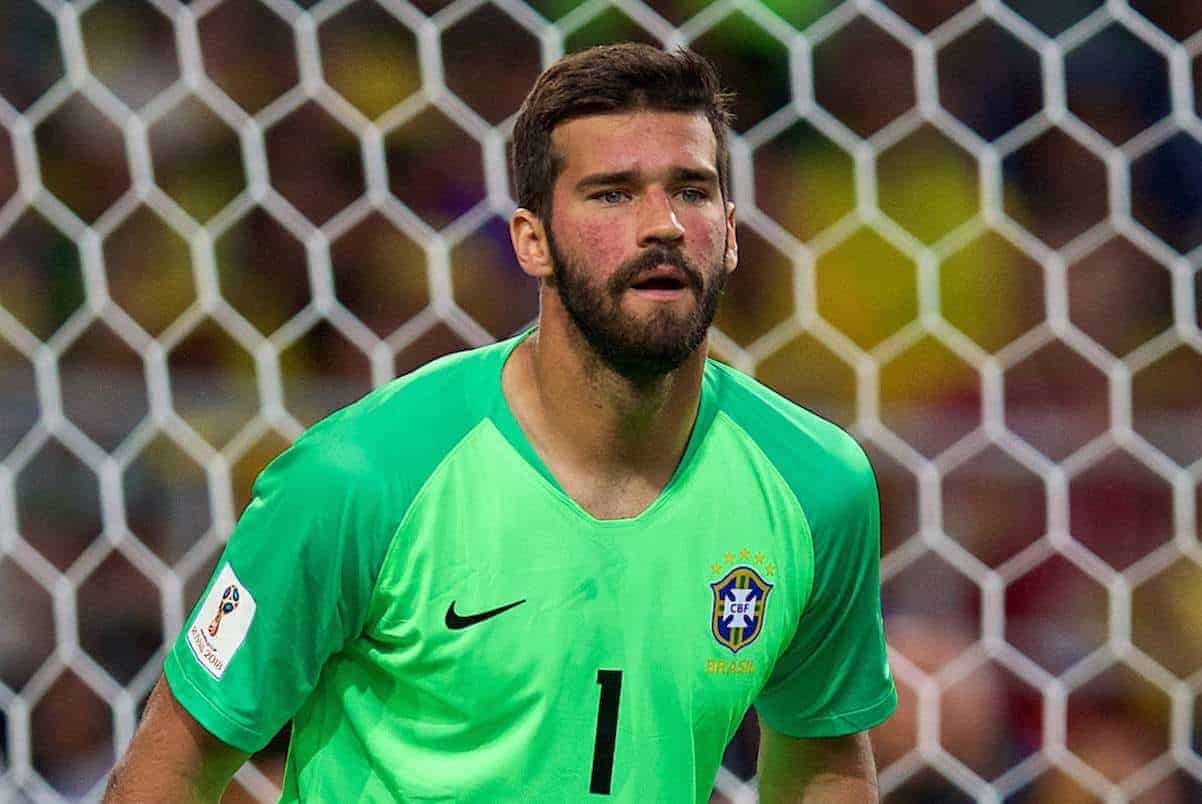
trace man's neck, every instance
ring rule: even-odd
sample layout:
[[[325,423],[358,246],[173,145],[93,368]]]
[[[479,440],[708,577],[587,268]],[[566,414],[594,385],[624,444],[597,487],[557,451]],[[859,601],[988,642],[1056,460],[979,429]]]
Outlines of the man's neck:
[[[505,368],[503,389],[526,435],[551,469],[578,473],[583,466],[600,482],[621,483],[632,477],[662,488],[669,481],[687,446],[698,408],[705,353],[704,344],[675,371],[646,381],[633,381],[613,370],[596,355],[557,301],[544,298],[538,331],[520,345]]]

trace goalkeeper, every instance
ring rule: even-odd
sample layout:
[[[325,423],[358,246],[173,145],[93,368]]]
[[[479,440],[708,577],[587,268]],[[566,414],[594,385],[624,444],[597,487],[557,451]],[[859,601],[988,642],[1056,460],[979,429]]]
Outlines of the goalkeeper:
[[[874,476],[862,451],[843,431],[707,357],[706,334],[738,255],[726,144],[730,100],[706,60],[686,49],[670,53],[639,45],[615,45],[566,56],[543,73],[524,102],[514,133],[514,166],[520,206],[510,218],[511,241],[522,270],[541,281],[539,326],[498,344],[450,356],[383,387],[314,426],[264,471],[208,586],[172,649],[128,753],[112,775],[106,802],[216,800],[237,768],[291,719],[293,726],[283,785],[284,801],[623,801],[706,802],[727,743],[752,704],[761,723],[760,788],[762,801],[871,801],[878,795],[867,731],[894,711],[897,696],[886,660],[879,599],[879,512]]]

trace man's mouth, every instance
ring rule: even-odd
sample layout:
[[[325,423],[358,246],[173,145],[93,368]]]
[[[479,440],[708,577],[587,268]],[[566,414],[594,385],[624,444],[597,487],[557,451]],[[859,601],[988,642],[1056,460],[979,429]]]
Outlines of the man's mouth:
[[[689,284],[686,274],[679,268],[675,266],[661,266],[645,273],[637,278],[630,286],[634,290],[649,294],[664,295],[674,295],[689,288]]]
[[[639,290],[679,290],[685,288],[685,283],[679,279],[674,277],[656,277],[635,283],[632,287]]]

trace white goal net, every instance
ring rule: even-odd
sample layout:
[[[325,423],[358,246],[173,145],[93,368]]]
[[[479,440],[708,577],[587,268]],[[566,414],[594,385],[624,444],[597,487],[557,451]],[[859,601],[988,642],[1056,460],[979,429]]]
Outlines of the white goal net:
[[[540,70],[565,52],[618,39],[693,47],[711,58],[739,99],[731,146],[742,258],[711,337],[714,354],[848,428],[866,447],[877,471],[883,506],[883,601],[901,709],[873,734],[883,795],[892,801],[1202,801],[1202,331],[1202,5],[1191,0],[249,0],[3,0],[0,29],[0,802],[96,799],[129,739],[170,644],[204,584],[260,469],[316,418],[440,354],[509,336],[535,317],[535,289],[515,266],[504,225],[515,204],[506,156],[517,106]],[[728,749],[712,799],[755,801],[755,722],[751,715]],[[227,801],[272,800],[278,793],[286,734],[239,771]]]

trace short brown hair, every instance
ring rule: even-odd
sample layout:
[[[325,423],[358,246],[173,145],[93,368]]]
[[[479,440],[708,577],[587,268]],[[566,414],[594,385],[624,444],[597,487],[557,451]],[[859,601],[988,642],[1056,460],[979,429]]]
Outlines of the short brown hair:
[[[551,133],[557,125],[577,117],[642,109],[705,113],[717,142],[716,160],[722,199],[729,198],[726,127],[733,122],[732,93],[722,91],[714,67],[702,56],[683,47],[669,53],[645,44],[623,43],[594,47],[562,58],[541,74],[522,105],[514,130],[513,167],[519,204],[549,222],[553,184],[563,167],[561,158],[551,147]]]

